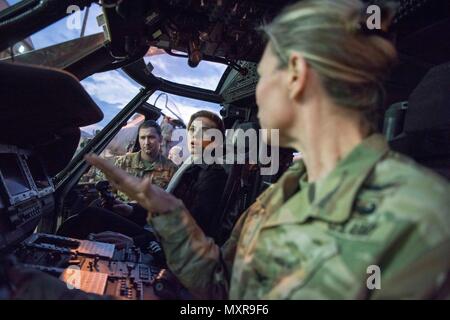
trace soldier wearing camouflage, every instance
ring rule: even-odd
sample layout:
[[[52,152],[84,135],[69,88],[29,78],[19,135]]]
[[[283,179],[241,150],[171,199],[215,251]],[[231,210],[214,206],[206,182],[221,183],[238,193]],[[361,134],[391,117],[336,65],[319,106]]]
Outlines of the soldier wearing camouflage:
[[[412,299],[431,298],[442,283],[450,266],[450,217],[448,213],[450,188],[447,182],[430,171],[419,166],[407,158],[390,150],[384,138],[375,134],[363,141],[324,179],[315,183],[308,183],[304,161],[297,162],[245,212],[237,223],[230,238],[222,248],[217,247],[210,238],[206,238],[185,209],[181,208],[168,214],[152,217],[148,220],[161,238],[169,267],[183,284],[199,298],[220,299],[376,299],[408,298]],[[372,289],[369,272],[371,265],[381,269],[379,288]]]
[[[132,175],[141,178],[150,176],[151,182],[156,185],[165,189],[178,167],[170,160],[161,154],[161,129],[155,121],[149,120],[141,124],[138,129],[138,139],[141,151],[131,153],[127,153],[122,156],[114,157],[114,164]],[[83,178],[82,182],[96,182],[107,179],[103,173],[95,167],[91,167],[87,174]],[[116,191],[119,200],[127,202],[130,200],[123,192]]]

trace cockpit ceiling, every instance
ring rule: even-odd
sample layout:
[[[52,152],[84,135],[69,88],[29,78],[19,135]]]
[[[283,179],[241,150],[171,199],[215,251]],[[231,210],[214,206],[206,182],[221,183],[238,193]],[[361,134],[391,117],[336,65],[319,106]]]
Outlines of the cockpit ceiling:
[[[284,6],[297,1],[287,0],[271,1],[255,0],[176,0],[158,1],[154,0],[141,2],[142,8],[125,7],[123,11],[117,10],[122,16],[131,15],[136,15],[136,12],[143,12],[144,28],[143,32],[147,45],[158,47],[171,52],[176,51],[186,52],[189,56],[189,64],[194,66],[202,59],[215,58],[219,57],[231,61],[244,60],[254,62],[258,61],[263,50],[264,42],[258,29],[266,23],[271,21]],[[428,10],[435,11],[436,1],[399,1],[399,14],[395,22],[396,28],[404,24],[411,14],[423,8],[422,15]],[[409,28],[410,33],[415,28]]]
[[[94,73],[127,66],[151,54],[150,47],[157,47],[172,55],[186,57],[189,65],[194,68],[203,60],[218,62],[229,65],[241,74],[225,73],[234,79],[237,83],[231,84],[229,79],[221,79],[218,89],[227,102],[236,99],[236,88],[241,95],[243,87],[247,96],[255,82],[255,77],[248,68],[241,68],[241,62],[258,62],[266,44],[257,28],[271,21],[284,6],[297,1],[289,0],[270,1],[266,0],[115,0],[104,0],[103,19],[105,34],[105,42],[103,46],[85,56],[77,53],[58,57],[57,67],[61,67],[82,79]],[[411,90],[431,66],[445,62],[450,51],[446,37],[442,36],[447,31],[450,19],[450,2],[446,0],[395,0],[400,4],[392,29],[400,53],[401,67],[391,79],[395,86],[404,88],[405,93]],[[64,4],[75,2],[81,5],[87,5],[95,0],[62,0],[50,2],[56,7],[43,8],[40,13],[32,9],[24,18],[13,20],[8,16],[1,27],[0,47],[29,35],[57,19],[55,12],[62,16],[66,14]],[[64,53],[72,53],[66,50],[74,47],[87,48],[80,42],[85,40],[78,39],[72,43],[64,45]],[[151,79],[145,84],[158,85],[159,81]],[[48,51],[34,54],[39,59]],[[62,48],[51,48],[51,52],[56,52]],[[31,58],[23,56],[16,60]],[[34,21],[37,25],[32,25],[30,21]],[[19,11],[14,14],[20,15]]]
[[[119,28],[120,18],[116,17],[117,11],[126,21],[139,11],[144,13],[140,18],[138,14],[135,18],[144,20],[144,28],[139,31],[146,39],[146,44],[170,51],[184,52],[189,55],[189,65],[194,66],[201,60],[210,60],[215,57],[233,61],[241,60],[252,61],[258,61],[264,46],[257,28],[268,21],[272,20],[282,7],[292,1],[282,0],[275,3],[271,1],[203,0],[170,0],[168,1],[145,1],[139,5],[143,8],[132,7],[111,11],[106,10],[107,22],[113,36]]]

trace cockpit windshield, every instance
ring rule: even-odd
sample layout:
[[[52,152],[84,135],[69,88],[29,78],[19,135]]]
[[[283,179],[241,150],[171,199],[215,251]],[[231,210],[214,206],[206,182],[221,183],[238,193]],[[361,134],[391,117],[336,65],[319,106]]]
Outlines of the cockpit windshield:
[[[154,67],[152,73],[156,76],[169,81],[181,84],[188,85],[199,88],[215,91],[228,65],[207,61],[201,61],[197,67],[193,68],[189,67],[187,61],[187,57],[183,57],[184,53],[180,53],[175,56],[167,53],[163,50],[152,47],[144,58],[144,60],[148,65],[149,61]]]

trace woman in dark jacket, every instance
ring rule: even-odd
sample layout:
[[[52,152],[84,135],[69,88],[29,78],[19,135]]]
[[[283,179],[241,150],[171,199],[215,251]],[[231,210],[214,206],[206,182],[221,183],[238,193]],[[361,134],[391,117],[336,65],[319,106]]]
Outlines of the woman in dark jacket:
[[[223,167],[218,164],[208,164],[206,157],[202,157],[206,148],[222,148],[222,142],[225,138],[225,130],[223,122],[216,114],[203,110],[192,115],[188,125],[188,146],[190,155],[176,173],[169,184],[166,190],[182,200],[191,213],[198,225],[202,228],[206,235],[215,239],[219,236],[221,211],[219,207],[227,179],[227,175]],[[212,141],[210,131],[211,129],[215,129],[216,133],[220,133],[222,140],[218,142]]]
[[[216,114],[203,110],[192,115],[188,125],[188,147],[191,154],[183,163],[172,178],[166,190],[182,200],[206,235],[217,241],[220,234],[220,226],[221,212],[219,207],[227,179],[227,175],[223,167],[218,164],[208,164],[202,156],[205,148],[213,149],[215,147],[220,148],[225,135],[225,130],[223,122]],[[58,234],[75,238],[83,239],[94,233],[92,240],[115,243],[120,246],[133,243],[140,246],[146,245],[149,239],[153,238],[149,231],[145,229],[147,213],[139,204],[117,202],[112,211],[97,207],[89,207],[79,214],[66,220],[59,230]],[[211,129],[220,134],[222,139],[211,141]]]

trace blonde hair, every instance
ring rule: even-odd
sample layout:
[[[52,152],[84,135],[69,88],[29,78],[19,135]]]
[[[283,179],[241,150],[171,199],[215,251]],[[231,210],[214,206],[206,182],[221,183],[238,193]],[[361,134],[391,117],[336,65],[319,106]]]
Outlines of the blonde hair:
[[[364,27],[367,20],[366,10],[367,6],[358,0],[304,0],[285,8],[270,24],[263,27],[263,31],[267,34],[271,47],[278,57],[280,69],[287,67],[290,53],[294,51],[301,53],[307,62],[318,74],[327,92],[337,105],[361,111],[370,121],[374,112],[382,104],[384,97],[383,81],[396,61],[397,55],[394,45],[388,40],[376,33],[364,32]],[[388,3],[381,7],[382,19],[382,30],[388,29],[394,15],[394,7]]]

